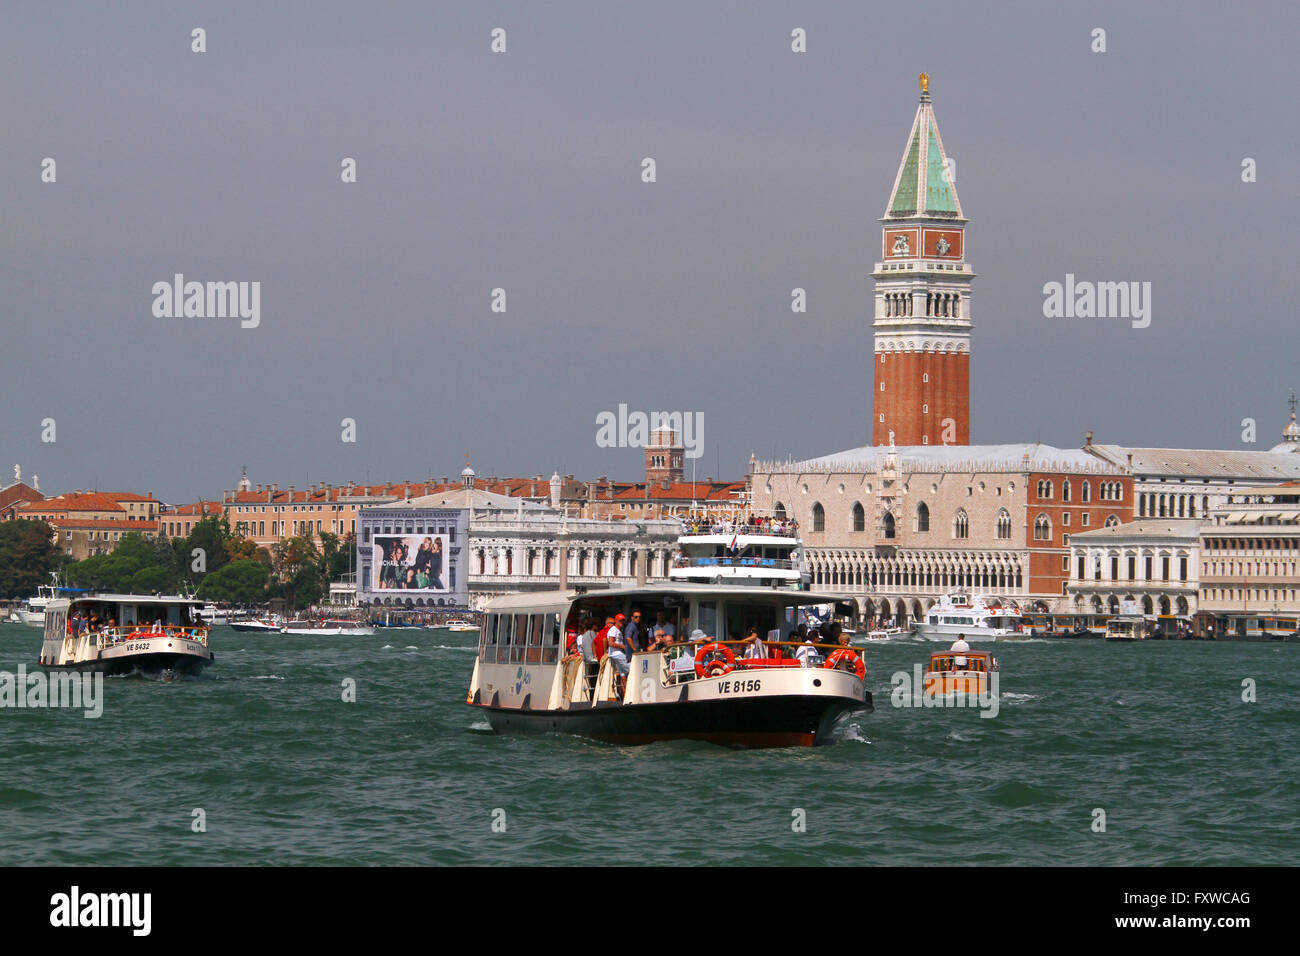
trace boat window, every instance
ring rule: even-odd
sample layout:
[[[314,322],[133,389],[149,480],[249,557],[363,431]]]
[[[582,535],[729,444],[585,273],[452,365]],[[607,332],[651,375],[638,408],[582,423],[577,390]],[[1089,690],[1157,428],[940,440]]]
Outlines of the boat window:
[[[718,636],[718,615],[716,601],[701,601],[698,605],[698,611],[696,617],[696,628],[702,631],[706,636],[713,637]]]
[[[541,635],[542,635],[543,615],[539,614],[530,615],[529,626],[529,635],[528,644],[532,646],[540,646],[542,642]]]

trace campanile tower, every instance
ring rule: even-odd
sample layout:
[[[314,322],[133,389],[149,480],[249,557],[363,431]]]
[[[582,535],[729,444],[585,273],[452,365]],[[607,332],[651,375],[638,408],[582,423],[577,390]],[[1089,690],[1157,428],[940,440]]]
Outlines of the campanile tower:
[[[882,223],[882,261],[875,264],[874,368],[872,445],[889,445],[892,436],[896,445],[969,445],[969,368],[971,332],[971,287],[974,274],[964,257],[964,219],[955,187],[952,167],[945,154],[931,105],[927,74],[920,74],[920,102]]]

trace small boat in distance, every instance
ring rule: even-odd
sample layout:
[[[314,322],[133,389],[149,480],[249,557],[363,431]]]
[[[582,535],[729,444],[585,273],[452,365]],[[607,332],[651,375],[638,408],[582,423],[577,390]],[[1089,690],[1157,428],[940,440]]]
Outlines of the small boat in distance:
[[[23,600],[20,606],[9,611],[9,621],[35,627],[44,627],[45,613],[50,602],[61,596],[84,593],[83,589],[62,587],[58,572],[51,572],[51,584],[38,585],[37,595]]]
[[[1146,620],[1142,614],[1136,615],[1121,615],[1108,620],[1104,637],[1106,641],[1119,642],[1136,642],[1146,639]]]
[[[836,598],[776,587],[671,583],[645,586],[539,592],[501,596],[488,604],[466,703],[482,711],[496,733],[566,733],[625,745],[683,738],[748,748],[822,745],[831,741],[832,727],[842,714],[873,709],[862,658],[849,647],[800,645],[795,632],[802,605],[835,602]],[[577,639],[584,619],[631,618],[639,611],[644,617],[663,615],[677,637],[666,647],[615,656],[607,649],[597,662],[567,652],[567,638]]]
[[[231,629],[241,632],[268,633],[279,633],[284,625],[273,619],[262,620],[258,619],[244,619],[240,620],[231,620],[228,625]]]
[[[862,645],[871,642],[883,641],[905,637],[910,633],[907,629],[900,627],[889,627],[887,628],[874,628],[863,634],[847,631],[843,632],[852,634],[851,643],[855,645]]]
[[[346,620],[296,620],[288,622],[280,628],[281,633],[296,635],[338,636],[366,636],[375,634],[375,629],[368,625]]]
[[[962,634],[969,643],[994,641],[1001,637],[1019,635],[1022,631],[1020,609],[1011,602],[1003,603],[1001,599],[979,596],[973,598],[963,593],[944,596],[927,611],[924,620],[916,622],[915,631],[919,636],[928,640],[941,641],[952,640]]]
[[[968,650],[960,651],[948,650],[931,653],[928,669],[923,676],[923,689],[925,693],[940,696],[951,694],[987,695],[989,691],[989,675],[999,670],[998,662],[988,651]]]
[[[215,659],[208,645],[208,629],[197,616],[201,603],[183,596],[116,594],[94,594],[83,597],[54,599],[46,606],[44,639],[38,664],[51,670],[100,671],[110,675],[137,672],[170,672],[182,675],[198,674]]]
[[[448,630],[454,632],[465,632],[480,631],[480,626],[471,622],[457,619],[448,621],[441,625],[434,625],[436,627]]]

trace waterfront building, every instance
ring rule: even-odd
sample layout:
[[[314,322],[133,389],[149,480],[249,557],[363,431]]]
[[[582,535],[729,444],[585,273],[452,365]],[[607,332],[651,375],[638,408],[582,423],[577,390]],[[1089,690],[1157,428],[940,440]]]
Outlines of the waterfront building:
[[[39,478],[33,475],[33,484],[29,485],[21,479],[21,468],[15,464],[14,469],[15,481],[0,489],[0,522],[14,520],[19,509],[27,505],[45,500],[45,496],[39,491]]]
[[[1092,432],[1087,433],[1084,450],[1101,460],[1130,472],[1134,480],[1133,518],[1203,518],[1226,502],[1228,495],[1243,483],[1256,484],[1282,483],[1300,479],[1300,426],[1296,425],[1293,410],[1291,422],[1284,431],[1285,441],[1267,451],[1155,448],[1092,443]]]
[[[1252,630],[1294,631],[1300,612],[1300,480],[1277,485],[1243,486],[1231,490],[1223,504],[1211,510],[1210,519],[1200,528],[1199,623],[1207,632],[1212,625],[1217,636],[1232,635],[1244,636]],[[1260,625],[1260,618],[1289,617],[1290,627]]]
[[[750,479],[754,510],[798,520],[813,590],[835,593],[855,603],[863,618],[891,617],[899,621],[919,619],[942,595],[957,591],[1010,598],[1028,610],[1064,610],[1072,534],[1129,521],[1133,480],[1120,469],[1082,451],[1035,445],[864,447],[805,461],[755,462]]]
[[[158,517],[163,504],[150,493],[144,495],[122,492],[89,492],[77,491],[29,503],[16,509],[16,518],[47,521],[54,529],[53,542],[76,561],[114,551],[125,533],[136,532],[151,540],[159,531]]]
[[[1201,518],[1161,518],[1140,519],[1071,536],[1071,575],[1067,585],[1068,600],[1063,610],[1076,613],[1118,615],[1127,602],[1134,602],[1144,614],[1190,619],[1198,610]]]
[[[609,586],[667,579],[681,525],[677,520],[607,520],[573,517],[562,508],[467,486],[459,489],[361,509],[356,588],[358,602],[388,606],[422,607],[469,603],[476,606],[496,594],[580,586]],[[408,541],[408,551],[401,563],[408,564],[424,536],[447,534],[446,550],[457,561],[448,580],[449,594],[431,593],[419,589],[380,587],[384,553],[391,554],[390,541],[401,536]]]
[[[200,501],[192,504],[179,506],[165,506],[159,516],[160,533],[169,538],[187,538],[193,531],[195,526],[206,517],[223,517],[226,509],[221,502],[211,501]]]

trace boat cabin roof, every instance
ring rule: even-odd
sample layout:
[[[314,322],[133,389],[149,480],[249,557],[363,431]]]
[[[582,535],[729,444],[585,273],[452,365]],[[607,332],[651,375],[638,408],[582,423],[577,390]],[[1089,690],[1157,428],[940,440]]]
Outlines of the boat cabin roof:
[[[119,604],[160,606],[165,605],[185,605],[202,606],[203,602],[197,599],[178,595],[160,595],[152,594],[146,595],[111,593],[95,593],[74,598],[51,601],[51,608],[65,604]]]

